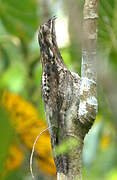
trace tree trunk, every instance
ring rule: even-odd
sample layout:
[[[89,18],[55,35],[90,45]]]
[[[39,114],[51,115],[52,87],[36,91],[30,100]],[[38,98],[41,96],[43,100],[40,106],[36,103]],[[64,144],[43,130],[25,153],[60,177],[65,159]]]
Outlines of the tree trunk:
[[[97,0],[87,0],[85,1],[84,10],[83,31],[84,36],[83,34],[84,39],[83,40],[82,57],[81,76],[80,98],[79,113],[79,120],[84,124],[93,124],[93,122],[96,116],[97,106],[98,106],[97,102],[96,93],[96,76],[97,78],[96,71],[96,53],[97,33],[97,21],[98,17],[97,10]]]
[[[50,16],[51,15],[50,8],[50,1],[48,0],[37,0],[39,1],[38,5],[39,3],[40,13],[40,18],[41,16],[40,21],[42,23],[46,21],[47,21],[47,20]]]
[[[97,109],[96,88],[96,69],[95,65],[96,61],[96,50],[97,28],[97,0],[86,0],[84,8],[84,21],[83,25],[84,33],[84,37],[82,55],[82,61],[81,78],[75,73],[69,71],[65,65],[62,58],[58,48],[56,40],[55,27],[55,17],[53,17],[40,27],[39,34],[39,40],[41,55],[41,59],[43,71],[42,78],[42,95],[44,102],[46,118],[48,124],[51,137],[51,141],[53,153],[57,171],[57,180],[81,180],[82,178],[81,170],[82,158],[83,141],[86,134],[91,127],[96,116]],[[71,145],[72,147],[68,146],[67,151],[59,154],[56,153],[56,148],[62,146],[60,145],[67,142],[71,140]],[[75,145],[72,144],[75,140]]]

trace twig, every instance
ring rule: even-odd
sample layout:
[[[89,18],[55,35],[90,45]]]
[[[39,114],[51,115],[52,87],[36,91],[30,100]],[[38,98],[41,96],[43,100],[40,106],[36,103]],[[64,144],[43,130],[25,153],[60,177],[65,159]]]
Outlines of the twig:
[[[47,128],[42,131],[36,138],[34,142],[31,154],[30,159],[30,170],[32,178],[33,180],[34,178],[34,176],[32,166],[32,161],[35,148],[35,146],[39,137],[40,137],[40,135],[49,129],[53,127],[54,126],[51,126]]]

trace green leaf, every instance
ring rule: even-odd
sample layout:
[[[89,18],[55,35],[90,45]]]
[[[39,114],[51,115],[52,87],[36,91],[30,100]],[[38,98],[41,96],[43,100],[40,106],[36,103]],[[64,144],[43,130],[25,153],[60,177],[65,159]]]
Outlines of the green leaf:
[[[26,41],[30,40],[34,35],[35,32],[37,28],[38,23],[37,9],[37,1],[35,0],[22,0],[24,1],[16,0],[1,0],[0,3],[0,17],[7,31],[13,35],[17,36],[20,38],[25,40]]]
[[[0,53],[2,57],[1,59],[2,59],[0,62],[0,71],[3,71],[4,70],[9,66],[10,62],[9,57],[5,48],[0,44]]]
[[[10,67],[8,69],[2,76],[0,80],[1,88],[6,88],[13,92],[18,93],[16,92],[21,92],[24,87],[25,81],[25,71],[24,67],[20,64],[15,64]]]
[[[5,180],[23,180],[23,173],[21,173],[21,168],[19,168],[15,170],[7,173],[7,175],[2,179]]]
[[[10,124],[10,122],[7,115],[6,116],[5,112],[1,106],[0,107],[0,175],[2,172],[4,167],[4,163],[8,153],[8,149],[12,141],[13,137],[13,130]]]

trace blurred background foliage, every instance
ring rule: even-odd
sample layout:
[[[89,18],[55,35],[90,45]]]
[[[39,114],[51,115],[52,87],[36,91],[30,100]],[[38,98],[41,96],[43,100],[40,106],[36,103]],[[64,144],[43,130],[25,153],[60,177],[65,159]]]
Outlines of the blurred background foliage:
[[[44,110],[41,95],[41,72],[40,55],[37,37],[39,26],[41,24],[53,15],[57,15],[56,25],[57,39],[64,61],[71,71],[78,72],[80,75],[81,57],[82,25],[83,1],[76,0],[26,0],[22,1],[16,0],[0,0],[0,100],[0,169],[0,179],[9,180],[31,180],[31,177],[29,169],[29,160],[31,151],[35,138],[41,131],[47,127],[45,119]],[[90,131],[86,136],[83,154],[83,179],[92,180],[117,180],[117,94],[117,27],[117,0],[100,0],[99,3],[98,39],[97,47],[98,51],[97,56],[98,86],[99,111],[95,123]],[[35,178],[44,180],[49,179],[54,179],[56,171],[52,157],[49,132],[44,132],[38,141],[35,149],[35,153],[33,161],[33,166]]]

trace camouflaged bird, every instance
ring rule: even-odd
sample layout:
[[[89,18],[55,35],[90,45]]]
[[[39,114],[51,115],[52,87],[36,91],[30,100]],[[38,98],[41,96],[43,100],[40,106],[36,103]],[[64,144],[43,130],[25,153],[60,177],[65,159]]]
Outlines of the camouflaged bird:
[[[50,19],[44,24],[40,26],[38,37],[40,48],[42,68],[43,69],[42,78],[42,95],[44,103],[45,108],[45,112],[48,125],[53,127],[50,129],[51,141],[52,147],[54,152],[54,147],[55,147],[60,144],[65,140],[70,137],[75,137],[82,136],[83,133],[80,131],[82,124],[78,119],[78,110],[80,98],[80,78],[78,74],[69,71],[64,63],[57,45],[56,39],[55,28],[55,21],[56,17],[55,16]],[[67,173],[68,169],[69,168],[73,166],[71,163],[71,159],[75,159],[72,157],[72,153],[68,154],[68,153],[56,157],[55,153],[53,152],[55,162],[57,170],[57,172],[61,172],[65,174]],[[76,152],[75,156],[78,156],[78,152]],[[85,137],[81,137],[82,139]]]

